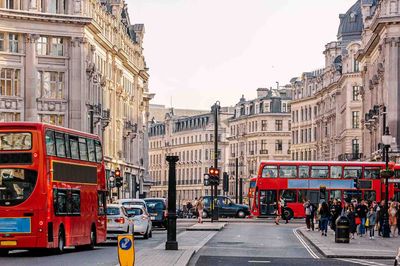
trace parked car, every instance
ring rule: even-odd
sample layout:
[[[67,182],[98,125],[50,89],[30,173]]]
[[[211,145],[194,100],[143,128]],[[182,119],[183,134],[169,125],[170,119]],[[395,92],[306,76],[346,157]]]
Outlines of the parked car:
[[[218,212],[220,217],[233,217],[244,218],[248,215],[250,215],[249,207],[247,205],[239,204],[234,203],[229,197],[221,195],[217,197],[217,202]],[[204,196],[202,197],[204,205],[203,218],[206,218],[211,216],[210,204],[211,200],[211,196]]]
[[[146,211],[148,212],[147,206],[146,202],[142,199],[120,199],[112,203],[117,204],[127,207],[125,206],[133,205],[137,205],[145,207]]]
[[[132,234],[134,231],[134,223],[129,217],[124,207],[120,205],[116,204],[108,204],[107,207],[106,211],[107,221],[107,238],[117,238],[119,234]]]
[[[144,237],[144,239],[147,239],[152,237],[152,222],[150,216],[147,211],[145,207],[137,205],[127,205],[125,208],[129,218],[134,222],[134,234],[136,235],[140,235]]]
[[[394,266],[399,266],[400,264],[400,247],[399,247],[397,256],[395,257]]]
[[[145,201],[146,202],[149,214],[150,214],[151,220],[154,226],[160,226],[166,228],[167,228],[167,200],[164,198],[146,198]]]

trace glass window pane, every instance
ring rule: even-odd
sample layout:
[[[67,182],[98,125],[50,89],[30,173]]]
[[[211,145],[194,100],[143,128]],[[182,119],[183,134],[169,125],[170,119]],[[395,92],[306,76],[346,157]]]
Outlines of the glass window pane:
[[[79,155],[78,138],[74,136],[70,136],[69,139],[71,154],[71,158],[74,159],[78,159],[80,158]]]
[[[365,167],[364,170],[364,178],[369,179],[379,179],[380,177],[380,173],[381,169],[378,167]]]
[[[299,178],[308,178],[310,177],[309,172],[309,166],[299,166]]]
[[[279,169],[279,177],[286,178],[296,178],[297,176],[297,167],[295,166],[280,166]]]
[[[57,132],[55,133],[56,141],[56,148],[57,156],[62,157],[66,157],[65,146],[64,134],[62,133]]]
[[[65,141],[66,157],[69,158],[71,158],[71,155],[69,143],[69,136],[68,134],[64,134],[65,140]]]
[[[331,166],[331,178],[341,178],[342,176],[342,166]]]
[[[47,155],[55,155],[55,147],[54,132],[49,130],[47,131],[46,132],[45,140],[46,144],[46,147]]]
[[[71,194],[71,214],[75,215],[79,215],[80,213],[80,191],[73,190]]]
[[[88,158],[88,153],[87,148],[86,139],[82,138],[79,138],[79,143],[80,159],[82,160],[86,160],[87,162]]]
[[[311,169],[311,177],[314,178],[327,178],[329,170],[328,172],[329,167],[327,166],[312,166]]]
[[[332,201],[334,200],[332,199],[337,199],[341,200],[341,190],[331,190],[329,191],[330,193],[329,200]]]
[[[292,202],[296,202],[296,190],[283,190],[282,192],[281,190],[281,195],[285,201],[287,203]]]
[[[370,204],[372,201],[376,201],[376,191],[364,191],[364,200],[368,201]]]
[[[99,141],[95,141],[96,157],[97,162],[102,162],[103,158],[103,156],[101,144]]]
[[[94,140],[90,139],[88,139],[87,142],[88,149],[89,161],[94,162],[96,161],[95,153],[95,149]]]
[[[362,167],[350,167],[346,166],[345,168],[344,166],[344,178],[361,178],[362,171]]]
[[[264,166],[262,173],[262,177],[265,178],[276,178],[278,175],[278,171],[277,166],[271,166],[268,165]]]

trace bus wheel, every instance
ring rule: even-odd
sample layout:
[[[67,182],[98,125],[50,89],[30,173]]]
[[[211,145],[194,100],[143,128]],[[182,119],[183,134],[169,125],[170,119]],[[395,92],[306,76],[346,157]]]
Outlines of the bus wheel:
[[[64,252],[65,246],[65,234],[63,229],[61,228],[58,235],[58,246],[56,250],[56,253],[60,254]]]
[[[7,249],[0,249],[0,256],[7,256],[9,252],[9,250]]]
[[[289,209],[290,208],[285,208],[284,212],[284,216],[282,217],[284,217],[288,220],[291,220],[294,216],[293,210]]]
[[[245,212],[243,210],[239,210],[237,213],[237,217],[240,218],[245,218]]]
[[[96,244],[96,231],[94,227],[91,228],[90,237],[90,243],[91,244],[87,245],[87,249],[91,250],[94,249],[94,248]]]

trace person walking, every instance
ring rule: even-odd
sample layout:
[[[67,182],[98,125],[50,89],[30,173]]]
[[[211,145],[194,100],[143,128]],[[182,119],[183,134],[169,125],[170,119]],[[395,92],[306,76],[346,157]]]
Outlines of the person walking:
[[[367,227],[369,231],[369,237],[370,239],[374,239],[374,235],[376,220],[376,210],[375,212],[374,207],[371,206],[369,211],[367,215],[366,224]]]
[[[365,225],[366,217],[368,212],[368,208],[366,205],[364,200],[362,200],[360,204],[356,206],[356,213],[357,215],[360,219],[359,230],[359,234],[361,238],[366,232],[365,231]]]
[[[196,201],[195,205],[196,211],[197,209],[198,219],[198,223],[203,223],[203,220],[202,219],[204,207],[203,201],[200,197],[200,199]]]
[[[323,201],[319,210],[318,210],[321,217],[320,219],[321,221],[321,235],[323,236],[327,236],[327,231],[328,223],[330,215],[330,211],[327,203],[324,200],[324,203]]]
[[[283,220],[284,218],[285,220],[286,225],[288,222],[288,218],[285,214],[285,211],[286,203],[283,197],[281,195],[280,200],[280,214]]]
[[[331,228],[335,233],[336,227],[336,220],[339,216],[341,213],[341,202],[336,199],[334,199],[330,209],[331,217]]]
[[[304,204],[303,205],[305,212],[306,220],[305,218],[307,229],[307,231],[310,231],[311,227],[311,220],[313,220],[312,212],[312,208],[310,200],[305,200]]]
[[[388,211],[389,215],[389,223],[391,230],[392,235],[394,238],[397,227],[397,222],[398,224],[397,218],[397,214],[398,210],[395,202],[392,202]]]
[[[355,213],[353,204],[350,204],[348,207],[347,212],[346,210],[346,215],[349,220],[349,232],[351,235],[351,239],[354,239],[354,236],[357,230],[357,226],[355,220],[356,215]]]

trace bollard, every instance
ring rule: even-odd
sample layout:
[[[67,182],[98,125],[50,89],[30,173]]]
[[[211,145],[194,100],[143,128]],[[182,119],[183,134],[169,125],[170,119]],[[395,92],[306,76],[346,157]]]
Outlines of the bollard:
[[[133,266],[135,263],[135,256],[134,239],[134,235],[132,234],[124,234],[126,235],[120,234],[122,235],[118,235],[118,253],[119,265],[122,266]]]
[[[178,243],[176,240],[176,221],[177,217],[176,212],[176,162],[180,160],[178,156],[167,156],[166,159],[169,164],[168,189],[168,214],[167,241],[165,247],[166,250],[178,250]]]
[[[336,222],[335,241],[335,243],[349,243],[350,239],[349,235],[350,231],[350,224],[349,219],[345,216],[341,216],[334,222]]]

